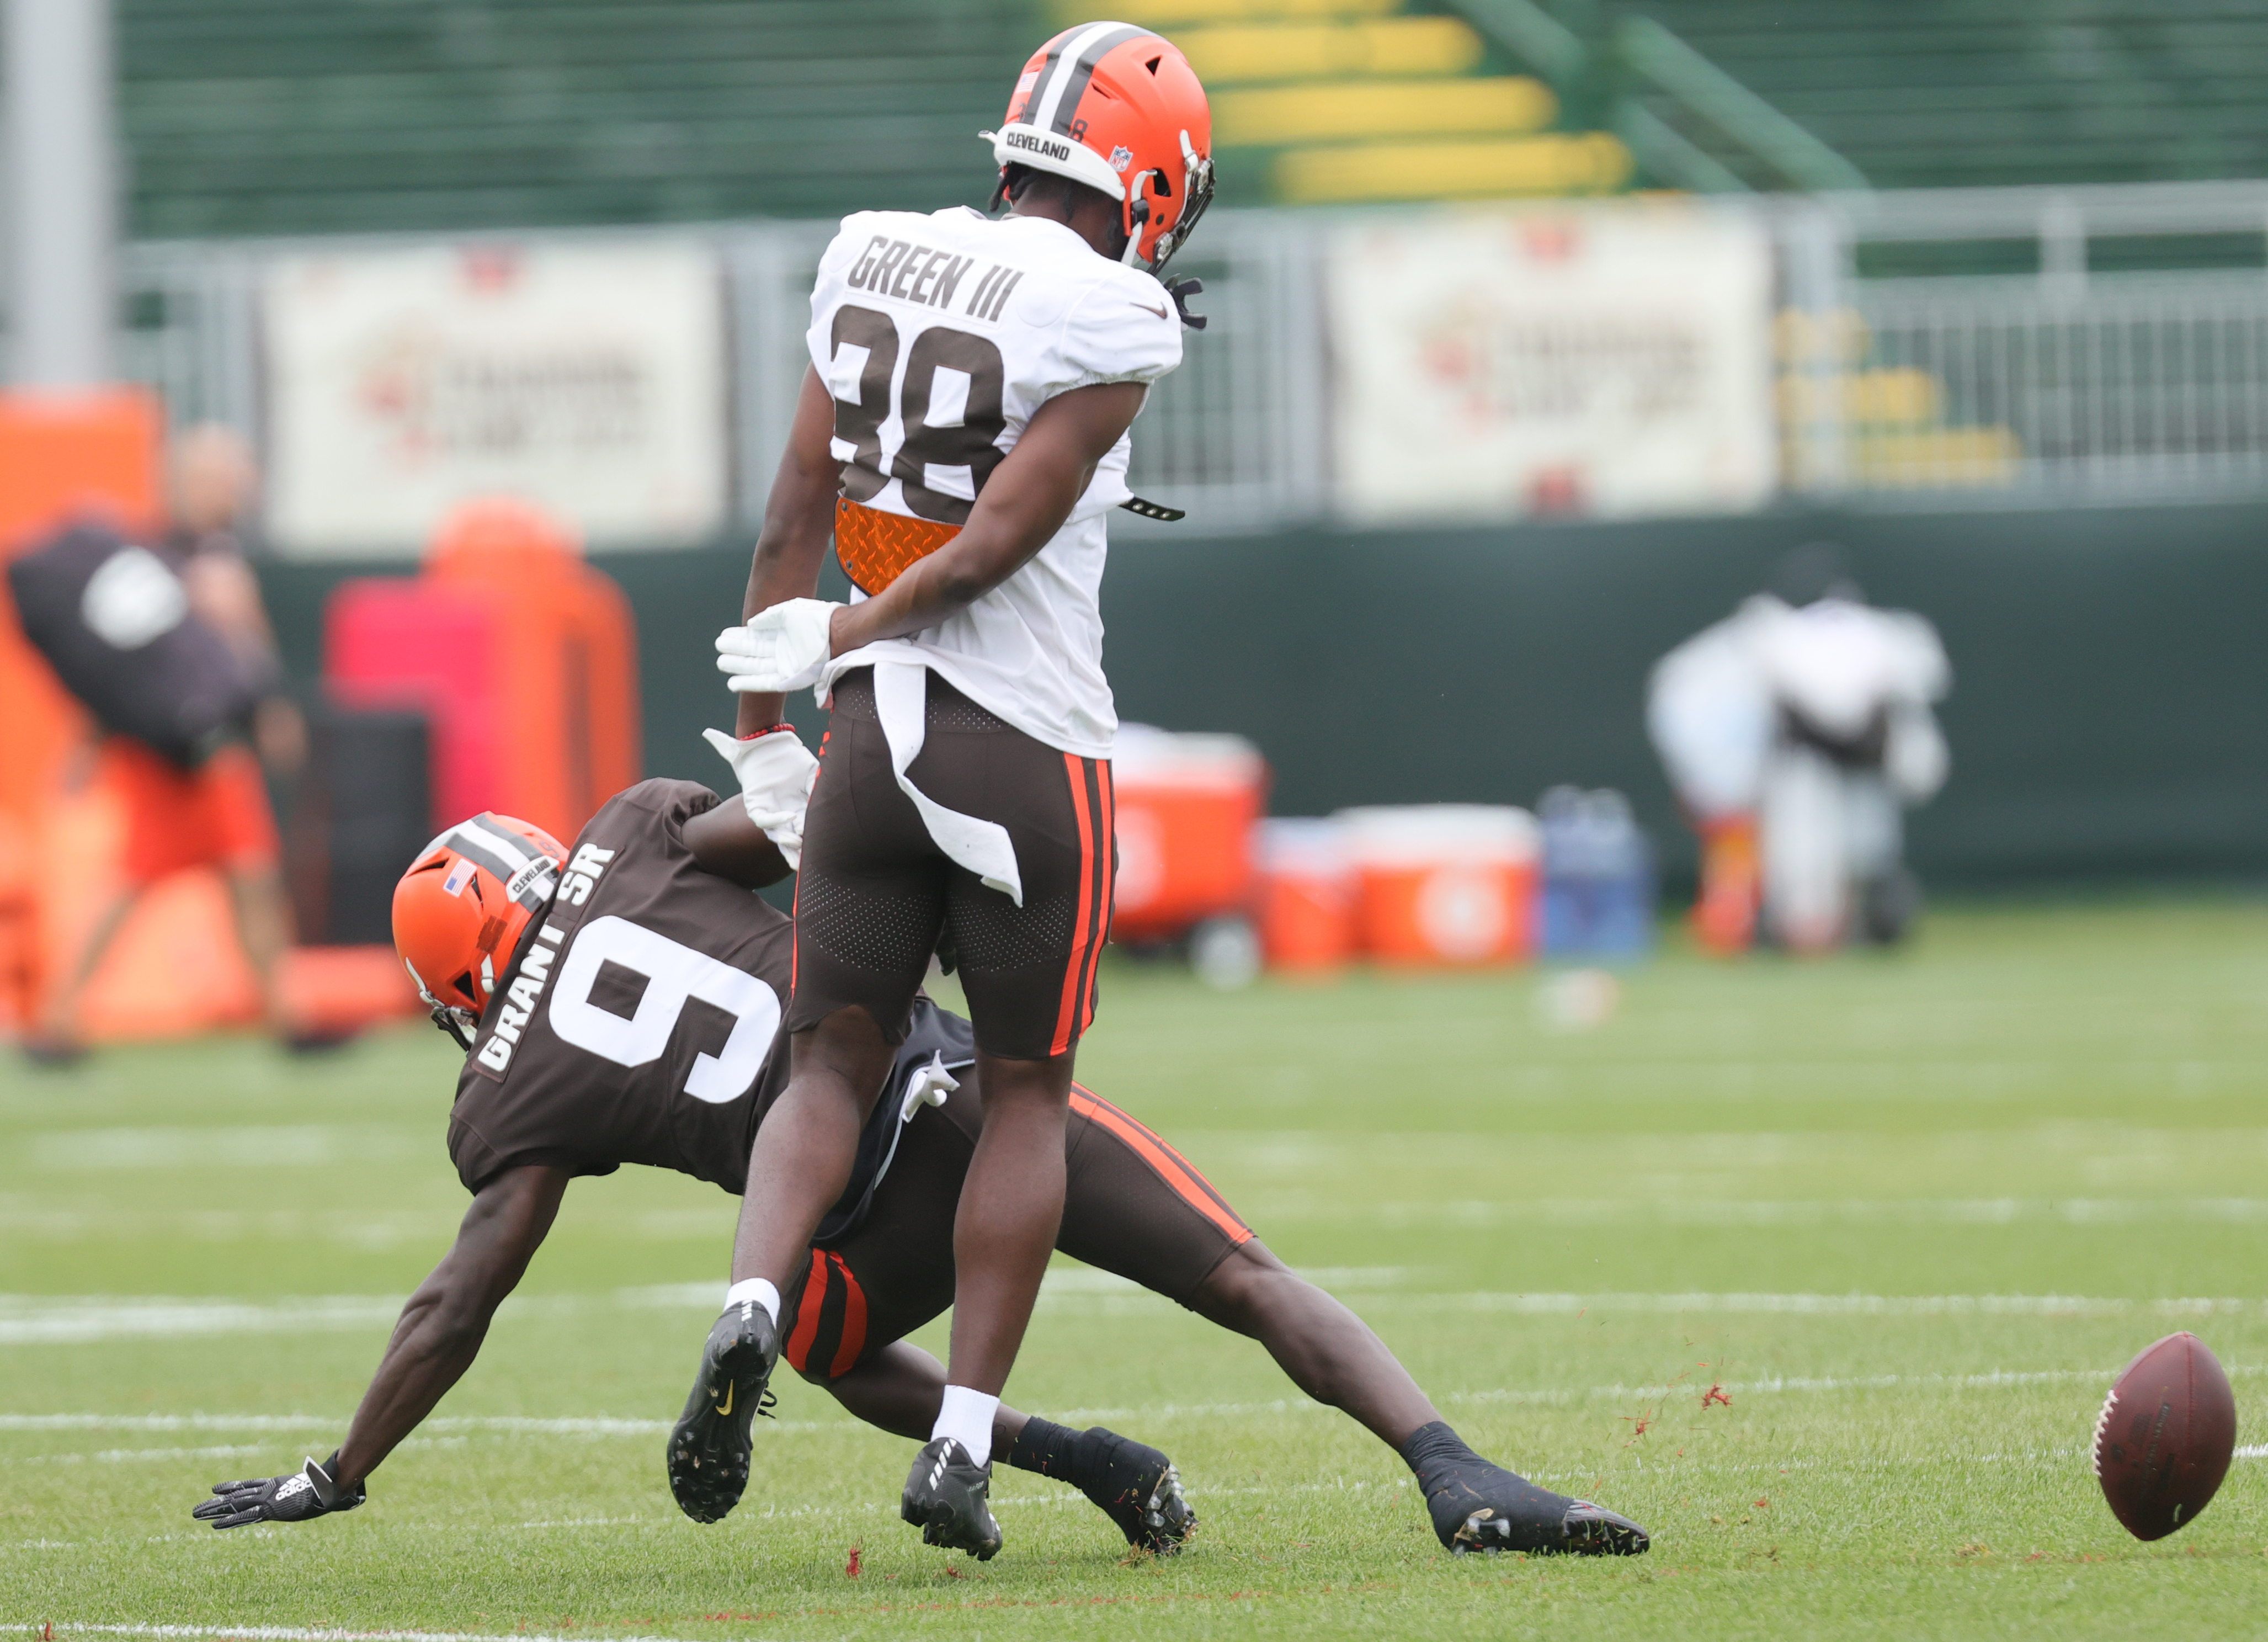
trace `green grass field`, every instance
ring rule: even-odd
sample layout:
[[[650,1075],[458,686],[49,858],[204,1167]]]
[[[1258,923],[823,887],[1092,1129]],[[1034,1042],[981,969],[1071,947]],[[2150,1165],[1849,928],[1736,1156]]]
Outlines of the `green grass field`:
[[[1554,1032],[1537,1015],[1538,975],[1208,993],[1167,971],[1112,969],[1083,1077],[1179,1144],[1285,1257],[1334,1288],[1381,1331],[1469,1440],[1517,1468],[1630,1513],[1654,1530],[1653,1553],[1627,1563],[1447,1557],[1435,1544],[1400,1462],[1343,1417],[1303,1401],[1256,1347],[1080,1269],[1051,1278],[1010,1400],[1062,1420],[1108,1423],[1169,1450],[1204,1520],[1187,1555],[1139,1562],[1077,1495],[1005,1469],[995,1484],[1007,1550],[987,1566],[922,1548],[895,1513],[910,1445],[850,1425],[822,1393],[788,1382],[740,1512],[704,1528],[674,1509],[660,1452],[719,1295],[735,1204],[710,1188],[638,1170],[575,1187],[554,1238],[441,1415],[376,1475],[357,1515],[215,1535],[187,1514],[212,1480],[276,1472],[336,1445],[402,1297],[447,1245],[464,1200],[441,1146],[455,1053],[422,1027],[306,1064],[247,1040],[111,1052],[70,1076],[0,1071],[0,1621],[70,1638],[116,1628],[195,1637],[256,1627],[596,1638],[2041,1635],[2258,1634],[2268,1624],[2268,1450],[2242,1453],[2212,1510],[2169,1542],[2137,1544],[2102,1506],[2083,1452],[2109,1380],[2147,1341],[2186,1326],[2217,1350],[2237,1387],[2241,1444],[2267,1441],[2268,907],[2231,902],[1944,911],[1905,955],[1721,967],[1673,954],[1630,976],[1620,1013],[1594,1031]]]

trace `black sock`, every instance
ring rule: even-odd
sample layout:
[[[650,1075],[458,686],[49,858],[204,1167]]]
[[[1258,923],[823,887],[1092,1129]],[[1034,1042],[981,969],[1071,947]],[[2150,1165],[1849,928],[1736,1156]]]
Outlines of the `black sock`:
[[[1398,1450],[1405,1462],[1423,1484],[1430,1467],[1482,1458],[1460,1438],[1446,1421],[1435,1421],[1417,1429]]]
[[[1045,1476],[1084,1490],[1093,1482],[1096,1469],[1105,1460],[1091,1432],[1074,1431],[1035,1416],[1028,1417],[1004,1457],[1011,1467]]]
[[[1008,1465],[1057,1479],[1080,1491],[1118,1527],[1130,1543],[1155,1548],[1156,1529],[1144,1515],[1169,1464],[1162,1453],[1098,1426],[1079,1432],[1037,1417],[1029,1417],[1005,1456]],[[1176,1524],[1174,1535],[1185,1535],[1193,1517]]]

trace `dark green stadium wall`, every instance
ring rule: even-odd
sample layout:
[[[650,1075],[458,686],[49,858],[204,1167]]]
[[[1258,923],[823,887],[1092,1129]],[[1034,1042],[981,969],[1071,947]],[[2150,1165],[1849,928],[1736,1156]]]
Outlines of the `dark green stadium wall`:
[[[1162,528],[1121,530],[1105,592],[1109,666],[1123,716],[1178,729],[1237,730],[1260,744],[1275,769],[1275,812],[1314,814],[1351,803],[1434,800],[1526,803],[1562,780],[1626,790],[1676,873],[1691,854],[1641,725],[1645,680],[1653,659],[1759,586],[1779,554],[1809,540],[1838,541],[1875,601],[1921,611],[1939,625],[1956,672],[1955,691],[1942,711],[1955,767],[1946,792],[1912,821],[1911,850],[1924,875],[1940,885],[2268,872],[2268,666],[2259,633],[2268,599],[2268,505],[2044,512],[1780,513],[1751,518],[1389,533],[1308,532],[1217,541]],[[603,558],[638,612],[648,770],[714,782],[725,773],[697,738],[701,725],[728,721],[709,640],[738,609],[746,549]],[[338,571],[273,565],[266,580],[298,676],[313,672],[320,601]]]

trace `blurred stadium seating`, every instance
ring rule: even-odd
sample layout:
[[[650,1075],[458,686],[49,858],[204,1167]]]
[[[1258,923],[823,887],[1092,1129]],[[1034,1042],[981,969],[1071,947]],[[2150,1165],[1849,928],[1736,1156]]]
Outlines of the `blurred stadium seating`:
[[[1158,0],[1136,12],[1181,46],[1212,92],[1224,188],[1233,195],[1297,203],[1613,192],[1632,179],[1632,160],[1622,142],[1609,132],[1559,129],[1564,111],[1554,90],[1513,61],[1465,17],[1397,0]],[[1087,15],[1076,0],[1054,0],[1055,19],[1066,25]]]
[[[2088,0],[2048,6],[2033,0],[1821,0],[1790,5],[1763,0],[1645,0],[1630,9],[1665,24],[1709,60],[1847,158],[1877,188],[1918,188],[1990,184],[2183,180],[2259,175],[2268,169],[2268,126],[2259,117],[2259,78],[2268,69],[2268,11],[2249,0]]]
[[[1707,188],[2188,180],[2257,174],[2268,159],[2254,88],[2268,60],[2268,15],[2243,0],[2107,0],[2054,8],[2023,0],[1909,5],[1889,0],[1827,0],[1800,7],[1706,0],[1543,6],[1532,0],[1156,0],[1130,11],[1176,39],[1215,91],[1226,200],[1290,203],[1606,192],[1639,182]],[[1049,27],[1086,18],[1077,0],[659,0],[631,8],[590,0],[404,0],[381,7],[309,8],[276,0],[121,0],[122,106],[136,233],[162,237],[799,216],[975,196],[966,143],[1000,114],[1001,71]]]
[[[1000,117],[1004,63],[1020,61],[1045,25],[1036,8],[1005,0],[405,0],[384,5],[304,5],[290,0],[119,0],[122,127],[129,153],[133,231],[156,236],[261,234],[836,214],[855,209],[981,199],[985,187],[973,133]]]

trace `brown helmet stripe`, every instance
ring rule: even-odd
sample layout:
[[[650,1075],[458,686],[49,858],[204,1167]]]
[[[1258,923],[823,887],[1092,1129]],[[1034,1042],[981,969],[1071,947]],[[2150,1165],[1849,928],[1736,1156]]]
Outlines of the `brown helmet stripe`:
[[[1079,55],[1064,85],[1050,128],[1057,134],[1068,136],[1097,65],[1108,53],[1121,45],[1150,33],[1147,29],[1128,25],[1118,26],[1090,40]]]

